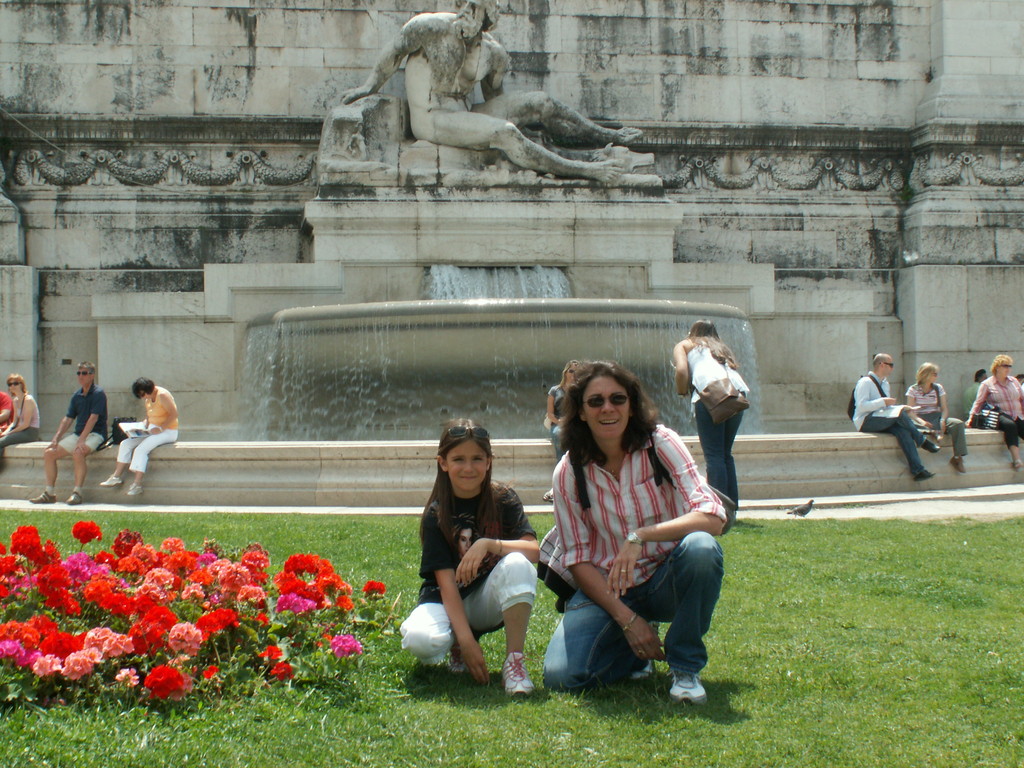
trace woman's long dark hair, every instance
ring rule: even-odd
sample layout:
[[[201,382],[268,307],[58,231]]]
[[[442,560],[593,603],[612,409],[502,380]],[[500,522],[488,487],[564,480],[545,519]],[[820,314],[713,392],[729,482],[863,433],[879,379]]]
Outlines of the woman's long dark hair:
[[[698,320],[692,324],[687,337],[697,345],[707,347],[713,356],[718,362],[735,370],[739,369],[738,363],[732,351],[720,338],[714,323],[708,320]]]
[[[583,362],[577,370],[576,381],[568,388],[563,405],[561,424],[562,448],[568,452],[572,463],[582,465],[593,461],[602,466],[608,458],[594,440],[590,427],[580,417],[584,407],[583,397],[587,387],[592,380],[602,377],[612,378],[625,389],[630,401],[630,417],[622,439],[622,449],[628,453],[643,449],[654,431],[657,417],[657,410],[643,390],[641,383],[635,374],[614,361]]]
[[[497,537],[500,532],[500,522],[496,500],[504,488],[492,483],[493,454],[489,437],[480,437],[473,434],[473,429],[483,429],[470,419],[455,419],[446,424],[440,438],[437,454],[437,458],[446,458],[449,452],[463,443],[475,442],[492,462],[483,479],[481,489],[491,491],[481,493],[476,518],[478,532],[483,536]],[[424,523],[431,509],[435,508],[439,527],[452,551],[457,548],[452,524],[453,510],[453,493],[450,478],[438,461],[435,482],[421,519],[420,536],[422,543]],[[453,428],[465,428],[464,433],[457,429],[461,436],[456,437],[451,434]]]

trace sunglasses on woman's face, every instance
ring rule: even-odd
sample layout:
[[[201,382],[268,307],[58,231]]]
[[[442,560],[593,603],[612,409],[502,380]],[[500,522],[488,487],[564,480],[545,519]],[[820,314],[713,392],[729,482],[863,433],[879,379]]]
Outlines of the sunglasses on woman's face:
[[[605,397],[602,395],[593,395],[585,400],[585,404],[589,407],[595,409],[603,407],[605,403]],[[627,403],[629,398],[625,393],[614,393],[606,399],[614,406],[621,406]]]
[[[471,435],[475,438],[485,440],[490,438],[489,433],[483,428],[478,426],[470,427],[458,425],[448,428],[447,432],[449,436],[458,439]]]

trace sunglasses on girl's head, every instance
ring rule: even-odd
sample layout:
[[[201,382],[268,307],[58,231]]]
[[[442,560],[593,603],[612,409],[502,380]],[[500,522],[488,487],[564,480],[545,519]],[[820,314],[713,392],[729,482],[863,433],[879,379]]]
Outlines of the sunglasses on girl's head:
[[[483,428],[478,426],[468,427],[459,425],[448,428],[448,435],[457,439],[472,435],[472,437],[479,439],[489,439],[489,433]]]
[[[585,400],[585,404],[589,407],[595,409],[603,407],[605,403],[605,397],[602,395],[593,395]],[[628,402],[628,395],[621,393],[616,393],[611,395],[607,398],[610,403],[615,406],[621,406]]]

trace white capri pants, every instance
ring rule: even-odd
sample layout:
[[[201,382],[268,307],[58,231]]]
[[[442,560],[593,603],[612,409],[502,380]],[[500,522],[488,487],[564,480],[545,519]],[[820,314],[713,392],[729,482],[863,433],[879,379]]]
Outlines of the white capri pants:
[[[520,603],[533,605],[536,591],[537,575],[536,567],[521,553],[510,553],[502,558],[479,588],[464,598],[465,613],[472,629],[480,631],[492,630],[502,624],[504,611]],[[442,603],[424,603],[417,606],[401,626],[402,647],[426,664],[438,664],[444,660],[454,641],[450,620]]]
[[[148,465],[149,455],[156,447],[177,441],[178,429],[171,429],[150,435],[124,439],[119,445],[117,462],[122,463],[130,463],[129,469],[134,472],[146,472]]]

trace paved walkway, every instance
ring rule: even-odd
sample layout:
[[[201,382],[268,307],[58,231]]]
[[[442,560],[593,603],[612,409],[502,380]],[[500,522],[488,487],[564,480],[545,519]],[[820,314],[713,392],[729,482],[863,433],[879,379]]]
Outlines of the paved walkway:
[[[853,519],[857,518],[931,520],[963,518],[990,520],[1024,516],[1024,484],[1016,484],[962,489],[854,496],[827,497],[815,499],[814,508],[804,521],[786,515],[786,511],[808,499],[746,500],[740,512],[741,519],[761,520],[784,519],[804,522],[816,519]],[[135,511],[172,514],[179,513],[191,514],[204,513],[288,514],[293,513],[331,515],[419,515],[423,509],[414,507],[339,507],[169,506],[147,505],[143,502],[130,504],[85,503],[77,507],[70,507],[63,503],[51,505],[34,505],[26,501],[0,500],[0,508],[39,513],[47,509],[75,509],[85,513],[104,511]],[[543,513],[552,511],[551,505],[531,505],[526,507],[527,513]]]

